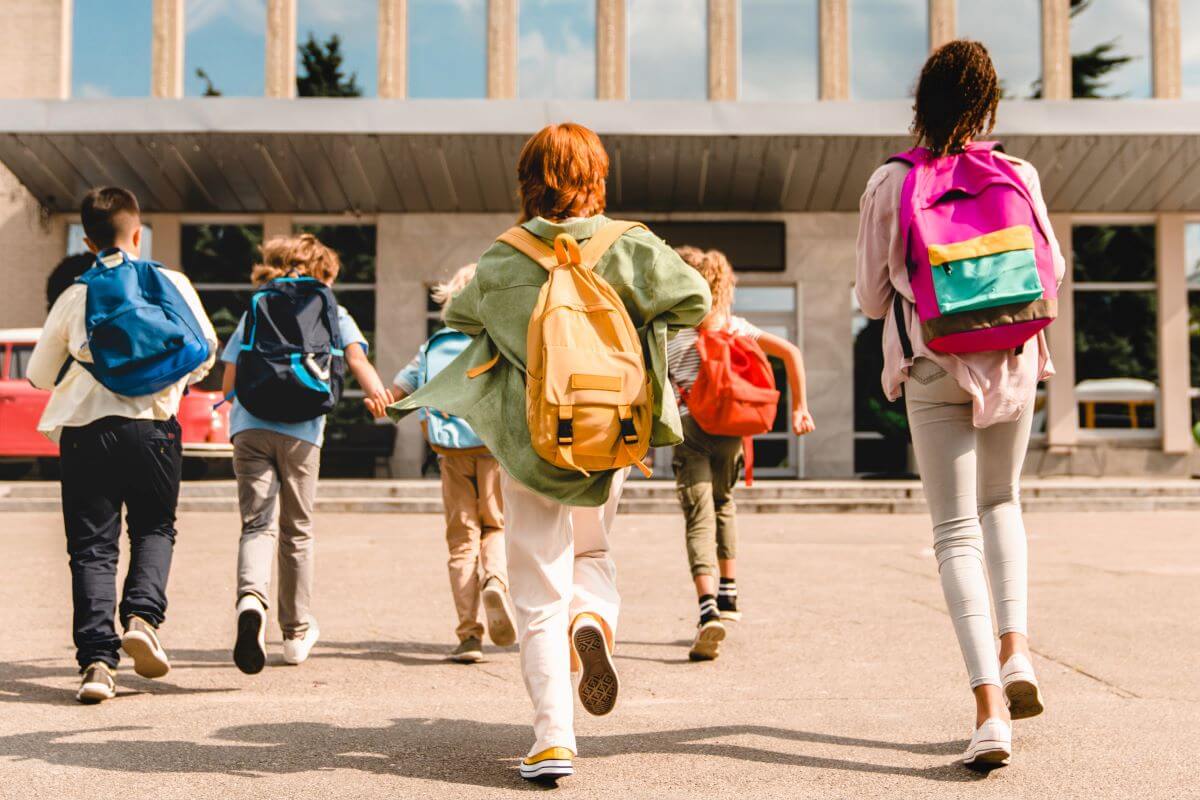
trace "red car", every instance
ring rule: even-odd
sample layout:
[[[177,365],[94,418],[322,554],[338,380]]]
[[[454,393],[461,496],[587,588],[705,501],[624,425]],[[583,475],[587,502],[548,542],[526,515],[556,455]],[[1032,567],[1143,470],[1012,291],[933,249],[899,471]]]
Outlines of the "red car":
[[[49,397],[49,392],[34,388],[25,377],[30,356],[41,331],[36,328],[0,329],[0,461],[18,465],[30,463],[39,458],[58,456],[58,447],[36,429]],[[232,447],[229,440],[228,403],[213,409],[221,399],[220,391],[206,391],[197,386],[184,395],[178,415],[182,430],[184,457],[189,460],[232,456]],[[192,475],[203,472],[203,462],[193,463],[185,462],[185,470]]]

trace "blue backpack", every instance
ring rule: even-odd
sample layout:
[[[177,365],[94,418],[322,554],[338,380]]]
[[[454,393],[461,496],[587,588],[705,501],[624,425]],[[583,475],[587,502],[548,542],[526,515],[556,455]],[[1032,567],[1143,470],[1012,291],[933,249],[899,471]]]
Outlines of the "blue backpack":
[[[122,262],[112,268],[100,263],[100,257],[114,252],[110,250],[97,255],[97,264],[76,280],[86,286],[85,326],[92,363],[80,362],[104,387],[117,394],[134,397],[154,394],[174,384],[200,367],[210,357],[209,345],[190,307],[172,281],[161,272],[162,266],[150,261],[132,261],[122,252]],[[60,376],[71,363],[69,358]]]
[[[484,444],[466,421],[458,417],[430,408],[424,419],[427,439],[436,449],[459,450],[482,447]],[[418,381],[423,385],[440,372],[464,351],[472,339],[465,334],[446,327],[434,332],[424,347],[423,369]]]

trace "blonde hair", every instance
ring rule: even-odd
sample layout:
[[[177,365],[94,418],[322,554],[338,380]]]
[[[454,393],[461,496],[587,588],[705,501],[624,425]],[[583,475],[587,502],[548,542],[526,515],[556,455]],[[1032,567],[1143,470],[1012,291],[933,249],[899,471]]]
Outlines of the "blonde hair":
[[[441,307],[441,319],[445,320],[447,307],[450,300],[467,286],[474,277],[476,269],[476,263],[470,263],[458,269],[449,280],[436,284],[432,289],[431,293],[433,298]]]
[[[702,275],[708,284],[712,295],[712,313],[721,316],[727,316],[732,308],[735,285],[737,281],[733,268],[725,254],[718,250],[705,251],[691,246],[676,247],[676,251],[683,260]]]
[[[254,266],[251,273],[251,281],[256,286],[287,275],[309,276],[331,285],[340,272],[340,260],[337,254],[310,232],[297,235],[273,237],[260,247],[262,262]]]

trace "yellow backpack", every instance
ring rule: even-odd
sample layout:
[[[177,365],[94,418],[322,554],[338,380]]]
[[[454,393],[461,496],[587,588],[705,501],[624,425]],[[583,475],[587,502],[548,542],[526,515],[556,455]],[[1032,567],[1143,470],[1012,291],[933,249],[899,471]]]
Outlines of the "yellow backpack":
[[[637,331],[615,289],[592,269],[600,258],[625,233],[642,223],[613,221],[603,227],[581,247],[570,234],[559,234],[552,247],[519,225],[510,229],[498,238],[537,262],[549,272],[530,320],[527,337],[526,409],[533,448],[541,458],[559,467],[589,475],[591,470],[616,469],[634,465],[649,477],[651,470],[642,462],[649,448],[652,419],[652,392]]]

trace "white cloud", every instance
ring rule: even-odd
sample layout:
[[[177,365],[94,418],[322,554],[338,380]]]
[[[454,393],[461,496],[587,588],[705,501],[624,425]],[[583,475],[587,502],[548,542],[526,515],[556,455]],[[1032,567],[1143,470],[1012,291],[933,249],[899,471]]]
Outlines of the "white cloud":
[[[96,99],[112,97],[112,93],[108,87],[93,83],[83,82],[74,92],[75,96],[86,99]]]
[[[1076,53],[1083,52],[1105,42],[1115,41],[1115,52],[1137,59],[1109,73],[1105,78],[1108,84],[1103,93],[1109,95],[1127,95],[1131,97],[1148,97],[1151,92],[1150,15],[1149,3],[1144,0],[1094,0],[1086,9],[1072,18],[1070,28],[1071,52]]]
[[[678,98],[703,99],[707,92],[707,5],[705,0],[630,0],[628,14],[629,38],[630,83],[631,96],[644,99]]]
[[[298,13],[301,25],[307,24],[325,25],[333,27],[363,24],[374,27],[377,23],[378,0],[298,0]]]
[[[186,32],[191,33],[218,22],[228,22],[246,31],[257,33],[265,30],[266,5],[264,0],[186,0]]]
[[[519,93],[522,98],[586,99],[595,97],[595,50],[574,32],[567,29],[551,47],[541,29],[522,34],[519,41]]]

